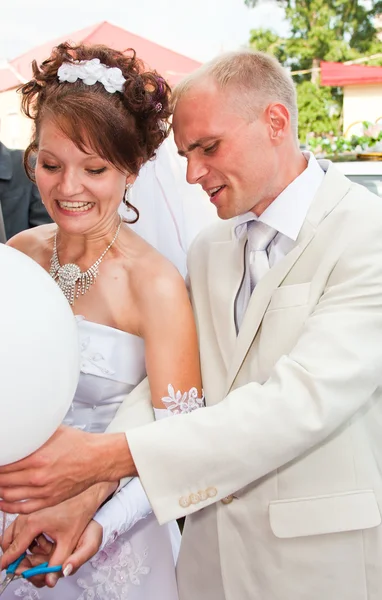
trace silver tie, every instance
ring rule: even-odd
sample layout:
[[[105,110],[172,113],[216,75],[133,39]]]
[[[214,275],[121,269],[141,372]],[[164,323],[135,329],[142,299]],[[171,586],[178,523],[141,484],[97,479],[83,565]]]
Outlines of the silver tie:
[[[264,223],[257,221],[250,221],[247,225],[247,229],[249,257],[250,289],[251,293],[259,281],[270,269],[268,258],[267,248],[277,233],[277,231]]]

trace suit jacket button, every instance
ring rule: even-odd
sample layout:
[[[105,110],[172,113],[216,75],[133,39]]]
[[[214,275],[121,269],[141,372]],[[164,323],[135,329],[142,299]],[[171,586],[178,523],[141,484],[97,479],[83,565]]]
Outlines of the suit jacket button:
[[[234,497],[232,495],[228,495],[228,496],[220,500],[224,504],[229,504],[233,501]]]
[[[191,502],[190,498],[185,496],[182,496],[179,500],[179,505],[183,508],[187,508],[190,506]]]
[[[204,501],[207,500],[208,497],[207,492],[206,490],[200,490],[199,489],[198,494],[200,501]]]
[[[215,497],[217,494],[217,489],[214,487],[209,487],[208,489],[207,487],[206,493],[209,498]]]
[[[192,504],[196,504],[200,502],[200,499],[198,494],[196,493],[191,493],[189,497],[190,501]]]

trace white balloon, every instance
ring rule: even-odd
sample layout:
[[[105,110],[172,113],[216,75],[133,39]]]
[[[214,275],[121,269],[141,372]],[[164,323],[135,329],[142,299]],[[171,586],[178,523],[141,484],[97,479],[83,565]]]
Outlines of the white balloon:
[[[0,243],[0,465],[11,463],[27,456],[43,445],[59,426],[71,404],[79,378],[79,342],[76,322],[69,305],[61,290],[44,269],[24,254]]]

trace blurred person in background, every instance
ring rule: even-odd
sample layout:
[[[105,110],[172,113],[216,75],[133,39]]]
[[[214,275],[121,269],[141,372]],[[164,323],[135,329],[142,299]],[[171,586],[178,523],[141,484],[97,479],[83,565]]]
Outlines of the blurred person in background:
[[[40,195],[36,186],[27,176],[24,167],[24,152],[20,149],[8,149],[4,144],[0,142],[0,242],[3,243],[19,232],[42,224],[51,223],[51,219],[48,214],[41,200]]]

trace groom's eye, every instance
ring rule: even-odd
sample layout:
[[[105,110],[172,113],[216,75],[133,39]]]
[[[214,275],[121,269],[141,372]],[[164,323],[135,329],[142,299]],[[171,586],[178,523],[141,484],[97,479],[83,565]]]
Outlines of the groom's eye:
[[[207,154],[211,154],[216,150],[218,146],[218,142],[215,142],[215,143],[205,148],[204,149],[204,153]]]

